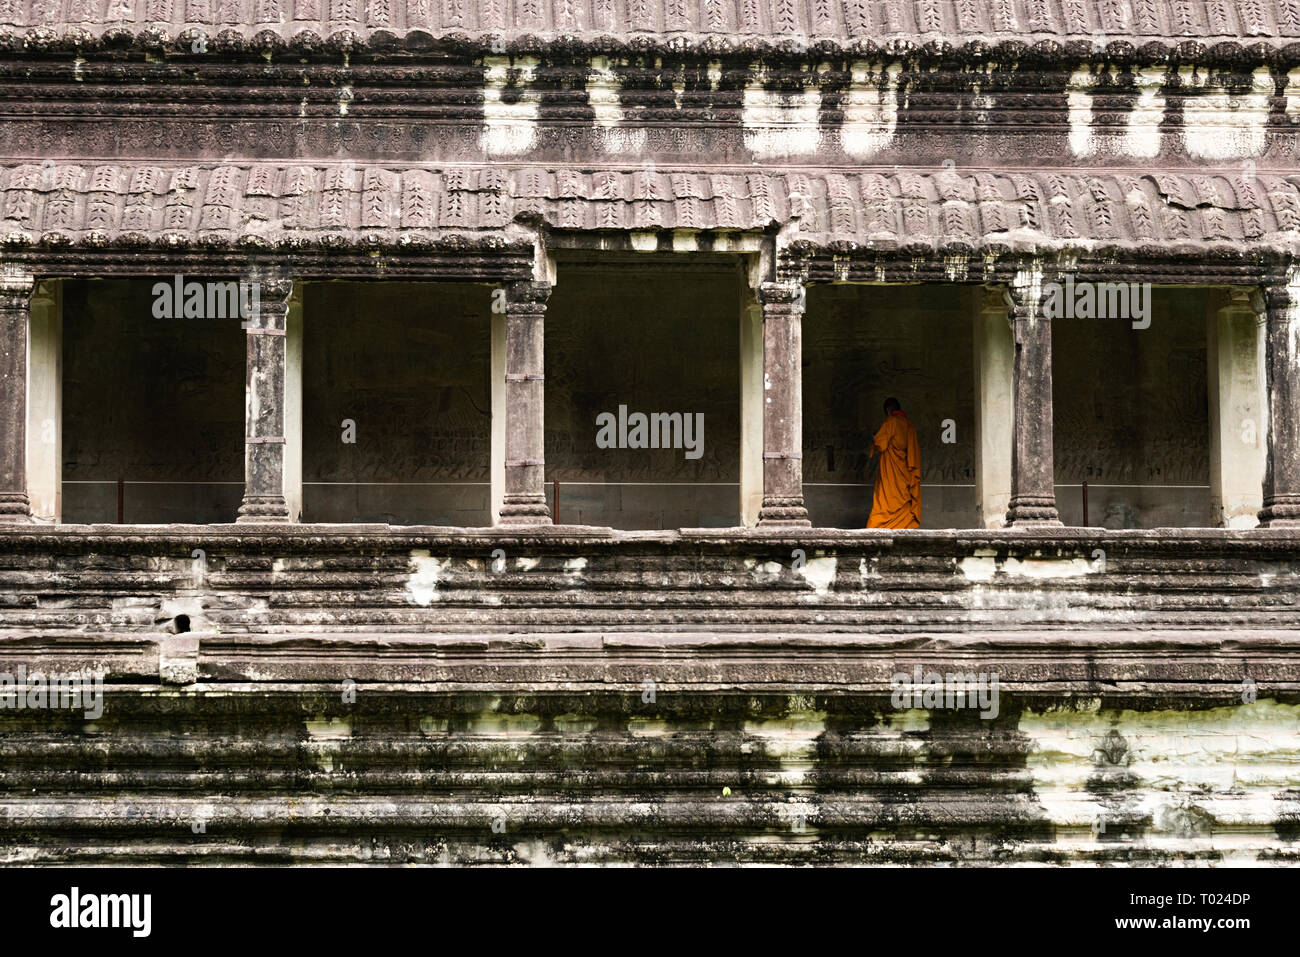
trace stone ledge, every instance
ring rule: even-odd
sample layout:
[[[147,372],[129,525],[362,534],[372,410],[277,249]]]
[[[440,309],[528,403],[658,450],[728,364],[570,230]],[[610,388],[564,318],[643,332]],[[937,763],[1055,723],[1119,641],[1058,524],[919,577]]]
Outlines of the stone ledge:
[[[56,635],[0,633],[0,671],[105,671],[111,694],[127,690],[122,681],[147,678],[201,693],[229,693],[352,680],[371,688],[425,692],[641,692],[648,681],[663,691],[707,693],[745,689],[767,693],[890,693],[892,675],[922,672],[996,674],[1003,690],[1048,695],[1202,696],[1217,700],[1240,698],[1244,680],[1253,681],[1256,695],[1300,692],[1300,631],[1195,632],[1047,631],[966,634],[712,633],[624,633],[594,632],[483,635],[441,634]]]

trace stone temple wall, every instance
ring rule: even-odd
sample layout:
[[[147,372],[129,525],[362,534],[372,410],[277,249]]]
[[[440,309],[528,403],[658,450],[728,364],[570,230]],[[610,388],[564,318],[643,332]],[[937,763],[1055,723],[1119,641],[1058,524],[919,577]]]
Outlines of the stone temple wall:
[[[317,525],[279,534],[229,527],[50,529],[0,535],[0,672],[105,672],[102,711],[0,709],[2,859],[10,863],[595,863],[807,862],[1296,864],[1300,794],[1300,684],[1296,640],[1300,538],[1279,535],[1262,542],[1242,532],[932,533],[738,536],[723,532],[596,535],[572,528],[525,535],[413,528],[404,532]],[[895,696],[916,674],[997,676],[998,696],[971,703]]]
[[[1293,0],[1005,0],[466,3],[67,3],[0,3],[0,863],[1025,863],[1296,864],[1300,823],[1300,6]],[[871,473],[861,452],[892,393],[921,428],[927,528],[863,531]],[[254,282],[268,306],[248,326],[151,319],[148,283],[177,274]],[[706,415],[702,457],[593,448],[597,416],[621,406]],[[1047,316],[1046,288],[1076,282],[1158,286],[1151,326]],[[48,675],[102,678],[95,703],[49,700]]]

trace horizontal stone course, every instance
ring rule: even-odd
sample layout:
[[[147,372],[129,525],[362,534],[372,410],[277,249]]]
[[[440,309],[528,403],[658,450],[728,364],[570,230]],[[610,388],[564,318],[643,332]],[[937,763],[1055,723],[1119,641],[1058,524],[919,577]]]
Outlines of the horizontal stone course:
[[[327,36],[344,30],[359,37],[488,33],[499,36],[530,34],[571,37],[664,34],[688,38],[741,38],[764,36],[806,43],[819,38],[847,39],[870,36],[922,38],[979,36],[1119,38],[1300,37],[1300,12],[1291,0],[1253,0],[1244,4],[1225,0],[1022,0],[975,3],[964,0],[720,0],[703,4],[672,0],[577,0],[554,4],[537,0],[487,0],[483,2],[411,0],[326,2],[322,0],[227,0],[200,8],[180,0],[54,0],[18,0],[3,7],[0,23],[16,27],[80,29],[97,36],[133,29],[171,30],[204,27],[212,32],[231,31],[250,38],[265,32],[281,36],[308,29]]]

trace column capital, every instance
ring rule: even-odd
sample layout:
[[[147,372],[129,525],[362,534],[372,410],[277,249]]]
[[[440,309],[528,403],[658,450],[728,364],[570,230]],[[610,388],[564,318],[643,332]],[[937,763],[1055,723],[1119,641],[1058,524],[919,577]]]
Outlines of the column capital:
[[[1288,282],[1280,282],[1261,285],[1255,306],[1256,310],[1269,316],[1284,316],[1294,312],[1300,304],[1300,280],[1294,277]]]
[[[757,289],[757,296],[759,301],[765,309],[769,307],[788,307],[789,312],[794,315],[802,315],[805,310],[806,302],[806,288],[803,283],[795,282],[762,282]]]
[[[283,332],[285,326],[290,300],[294,294],[296,285],[293,279],[276,274],[256,275],[245,281],[254,288],[255,295],[250,306],[252,314],[245,319],[244,328],[253,331],[270,331]]]
[[[507,293],[507,307],[510,312],[523,311],[528,311],[517,307],[533,305],[540,305],[544,307],[551,293],[553,286],[549,283],[533,280],[521,280],[508,283],[506,287]]]
[[[1010,299],[1005,286],[997,285],[985,285],[980,288],[979,312],[984,313],[1004,313],[1008,311],[1010,306]]]
[[[294,278],[275,272],[267,273],[253,273],[247,281],[258,285],[260,294],[267,299],[282,300],[287,300],[292,296],[295,286]]]
[[[34,275],[13,264],[5,264],[0,267],[0,308],[26,308],[36,289],[37,285]]]
[[[1215,311],[1224,312],[1251,313],[1258,317],[1265,312],[1265,303],[1262,295],[1257,287],[1234,286],[1223,290],[1216,301]]]
[[[1056,284],[1056,280],[1039,268],[1018,272],[1012,281],[1003,286],[1003,299],[1011,321],[1026,321],[1051,320],[1044,306]]]

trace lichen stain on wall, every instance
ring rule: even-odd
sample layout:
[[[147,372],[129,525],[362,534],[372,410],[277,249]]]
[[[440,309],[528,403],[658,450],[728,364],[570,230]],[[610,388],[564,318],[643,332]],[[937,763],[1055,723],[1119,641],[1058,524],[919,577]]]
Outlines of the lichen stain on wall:
[[[1017,729],[1032,743],[1027,758],[1036,799],[1058,830],[1058,842],[1096,841],[1099,823],[1115,809],[1097,793],[1096,781],[1109,775],[1124,792],[1123,817],[1145,822],[1141,840],[1151,845],[1184,850],[1191,846],[1247,856],[1276,840],[1272,830],[1284,808],[1274,794],[1300,786],[1300,707],[1264,698],[1251,703],[1193,711],[1166,709],[1149,711],[1105,710],[1083,701],[1077,707],[1023,712]]]

